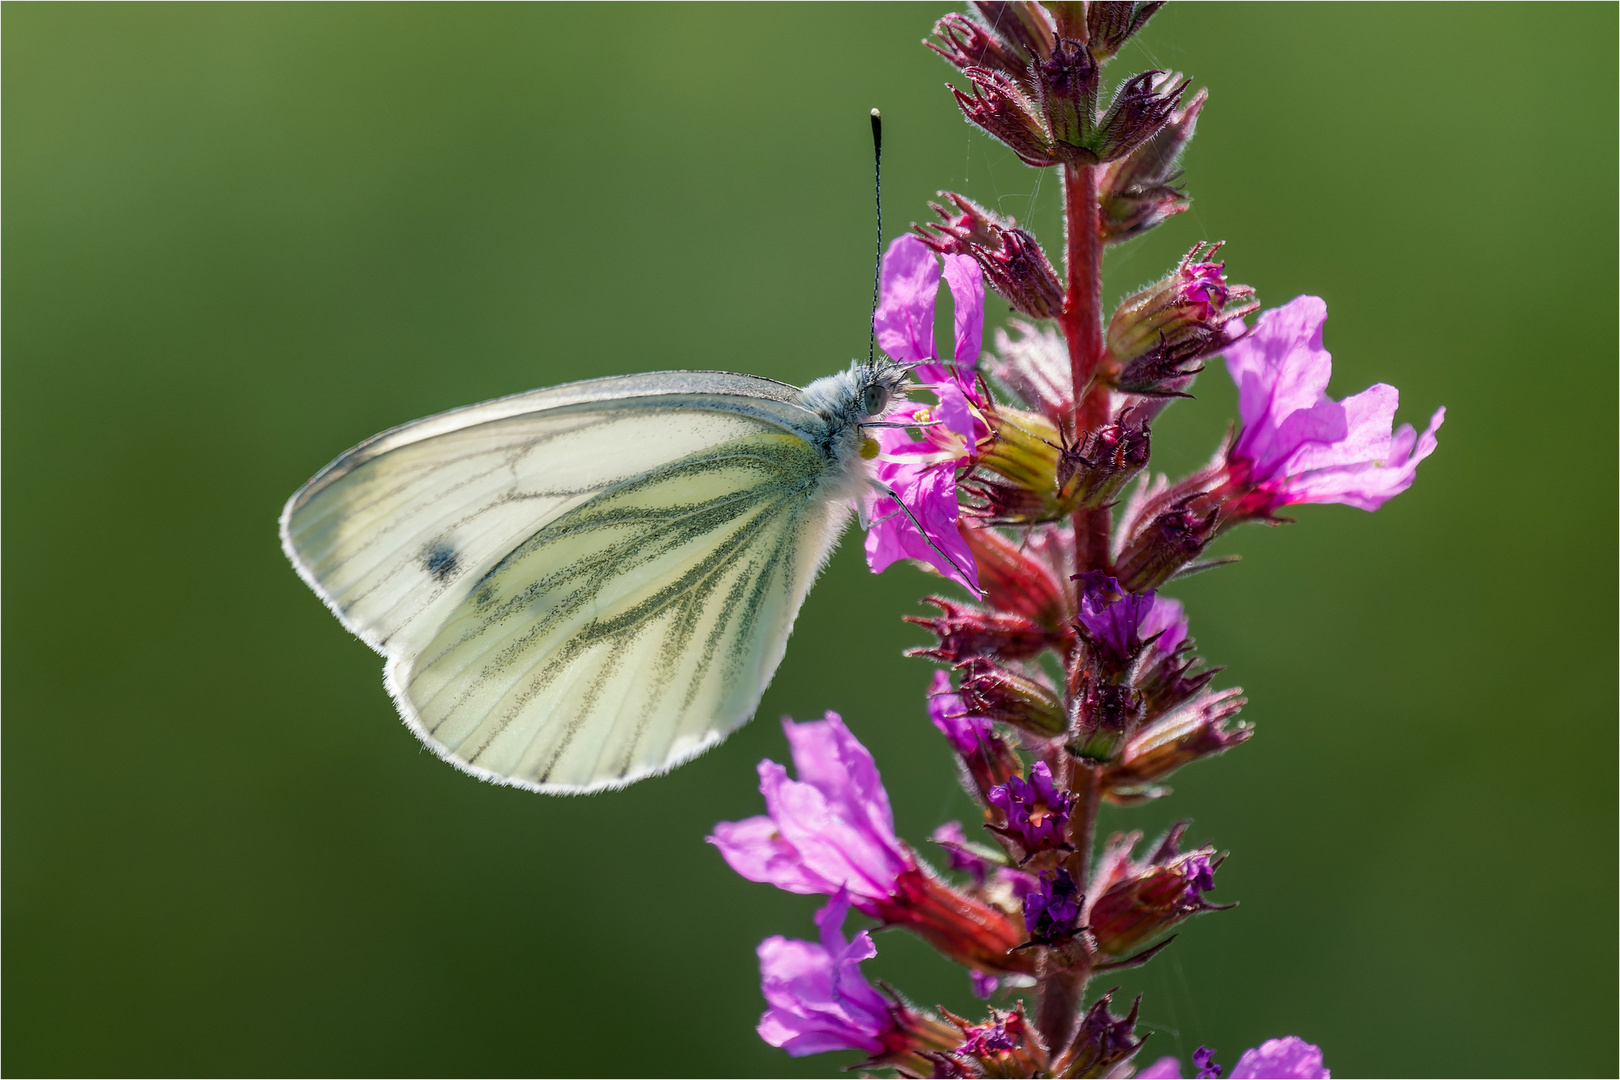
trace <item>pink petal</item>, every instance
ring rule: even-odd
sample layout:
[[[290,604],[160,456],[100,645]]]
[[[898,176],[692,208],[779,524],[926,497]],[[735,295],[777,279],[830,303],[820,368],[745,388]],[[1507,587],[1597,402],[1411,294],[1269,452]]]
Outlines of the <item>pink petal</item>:
[[[917,237],[907,234],[892,242],[882,261],[880,299],[874,322],[877,343],[891,358],[904,363],[936,358],[933,334],[934,308],[940,277],[940,266],[935,254]]]
[[[966,255],[945,255],[944,260],[944,275],[952,295],[954,307],[953,329],[954,337],[954,357],[959,366],[958,379],[966,389],[972,386],[972,371],[980,358],[984,320],[985,294],[982,269],[973,257]]]

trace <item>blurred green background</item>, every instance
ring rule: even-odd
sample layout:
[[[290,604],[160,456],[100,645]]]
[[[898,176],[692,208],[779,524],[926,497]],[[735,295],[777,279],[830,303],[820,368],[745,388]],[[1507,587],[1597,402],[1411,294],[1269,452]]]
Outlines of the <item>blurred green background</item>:
[[[809,937],[815,901],[739,880],[702,840],[713,822],[758,812],[753,763],[786,752],[774,717],[838,708],[877,756],[909,839],[970,811],[921,708],[929,667],[898,654],[920,636],[899,621],[930,581],[907,567],[873,579],[848,542],[808,602],[760,720],[688,768],[613,796],[560,800],[480,784],[423,753],[393,715],[374,656],[329,616],[282,559],[274,525],[282,501],[326,460],[375,430],[456,405],[570,379],[659,368],[715,366],[805,382],[863,352],[871,272],[868,108],[887,116],[885,191],[892,236],[941,187],[960,189],[1055,238],[1057,187],[965,127],[943,87],[949,70],[918,43],[943,7],[910,6],[11,5],[4,7],[5,512],[4,1067],[9,1074],[832,1074],[845,1058],[789,1059],[758,1041],[755,943],[770,932]],[[1214,1045],[1225,1062],[1265,1037],[1294,1032],[1322,1045],[1336,1075],[1614,1075],[1616,1004],[1616,7],[1191,5],[1166,9],[1113,69],[1182,68],[1213,93],[1186,165],[1194,210],[1108,258],[1112,298],[1156,276],[1196,240],[1226,238],[1230,273],[1274,305],[1308,290],[1328,298],[1336,397],[1383,379],[1401,387],[1405,420],[1448,404],[1451,418],[1414,488],[1377,514],[1305,506],[1296,525],[1229,537],[1243,562],[1178,586],[1204,654],[1247,689],[1259,736],[1235,754],[1188,770],[1171,799],[1104,824],[1153,829],[1190,814],[1194,837],[1233,851],[1214,897],[1242,907],[1193,922],[1168,954],[1120,983],[1141,991],[1154,1054]],[[1216,369],[1154,429],[1160,466],[1185,470],[1208,454],[1235,409],[1229,382]],[[882,933],[874,968],[922,1002],[972,1009],[964,975],[905,937]]]

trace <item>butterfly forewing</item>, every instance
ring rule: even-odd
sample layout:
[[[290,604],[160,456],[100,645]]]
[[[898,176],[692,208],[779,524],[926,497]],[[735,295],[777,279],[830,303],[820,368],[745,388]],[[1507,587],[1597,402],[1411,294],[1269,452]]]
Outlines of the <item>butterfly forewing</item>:
[[[796,610],[845,519],[825,459],[808,438],[815,418],[791,401],[796,391],[778,382],[722,373],[674,372],[573,384],[457,410],[384,433],[334,462],[290,501],[282,521],[283,543],[301,573],[350,629],[389,657],[388,681],[405,718],[436,751],[488,778],[551,790],[584,790],[628,782],[690,757],[748,718],[780,660]]]

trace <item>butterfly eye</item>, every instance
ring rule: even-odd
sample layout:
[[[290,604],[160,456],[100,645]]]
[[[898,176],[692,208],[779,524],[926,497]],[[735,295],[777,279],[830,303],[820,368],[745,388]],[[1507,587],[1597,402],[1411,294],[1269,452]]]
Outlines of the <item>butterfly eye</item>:
[[[887,406],[889,399],[889,393],[886,388],[878,384],[867,385],[862,392],[861,403],[864,413],[869,416],[875,416],[881,413]]]

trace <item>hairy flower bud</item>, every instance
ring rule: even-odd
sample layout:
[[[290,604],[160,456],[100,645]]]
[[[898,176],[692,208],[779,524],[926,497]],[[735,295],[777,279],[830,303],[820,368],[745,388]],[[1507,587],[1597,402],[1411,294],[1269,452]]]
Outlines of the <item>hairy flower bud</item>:
[[[1100,61],[1113,57],[1124,43],[1137,33],[1164,4],[1164,0],[1149,0],[1145,2],[1116,2],[1112,0],[1092,0],[1086,6],[1086,19],[1089,32],[1090,51]]]
[[[962,72],[972,84],[968,92],[949,87],[966,118],[1005,144],[1025,163],[1038,168],[1059,164],[1063,159],[1055,155],[1049,134],[1038,117],[1038,108],[1011,77],[989,68],[969,67]]]
[[[1090,926],[1102,953],[1121,959],[1194,914],[1235,905],[1210,905],[1201,894],[1214,888],[1213,875],[1221,860],[1210,846],[1181,854],[1178,845],[1190,822],[1182,821],[1170,830],[1147,859],[1138,862],[1130,859],[1130,852],[1142,834],[1114,835],[1099,862],[1096,887],[1099,891],[1090,913]]]
[[[953,12],[942,17],[935,25],[933,33],[938,42],[925,42],[926,46],[960,70],[975,67],[998,71],[1031,89],[1028,57],[1025,51],[970,16]]]
[[[1098,162],[1109,162],[1123,157],[1157,134],[1169,121],[1190,81],[1166,72],[1154,70],[1134,76],[1122,83],[1115,93],[1106,112],[1096,123],[1086,145]]]
[[[943,1009],[942,1014],[959,1028],[961,1041],[951,1050],[923,1055],[933,1062],[932,1077],[1050,1076],[1048,1057],[1039,1038],[1029,1028],[1021,999],[1011,1012],[991,1008],[991,1018],[984,1023],[974,1024]]]
[[[1043,5],[1032,0],[975,0],[973,6],[987,25],[1026,56],[1032,59],[1044,58],[1051,50],[1054,40],[1054,30],[1051,19]]]
[[[1017,673],[1002,665],[983,659],[972,659],[962,665],[961,698],[969,711],[1028,731],[1040,737],[1051,737],[1061,734],[1066,729],[1066,718],[1062,704],[1044,682]]]
[[[1032,658],[1046,648],[1060,644],[1064,636],[1052,632],[1023,616],[996,611],[988,611],[931,595],[922,601],[940,609],[941,614],[933,619],[907,615],[904,620],[923,627],[936,635],[940,643],[934,648],[908,650],[907,654],[931,657],[952,665],[976,656],[997,656],[1005,659],[1022,660]]]
[[[1145,1038],[1136,1038],[1134,1030],[1140,1003],[1140,994],[1134,1001],[1127,1015],[1121,1018],[1111,1013],[1113,989],[1099,997],[1082,1018],[1070,1048],[1054,1066],[1051,1075],[1070,1077],[1098,1077],[1118,1075],[1114,1068],[1135,1054],[1145,1042]]]
[[[1117,561],[1116,570],[1122,586],[1134,592],[1157,588],[1197,557],[1216,535],[1219,513],[1215,508],[1200,514],[1191,505],[1205,494],[1198,491],[1155,516],[1135,530]]]
[[[1108,164],[1099,177],[1100,233],[1105,242],[1119,243],[1147,232],[1168,218],[1188,209],[1188,201],[1184,192],[1174,185],[1180,174],[1180,157],[1195,131],[1197,118],[1208,96],[1207,90],[1200,90],[1185,107],[1173,113],[1166,125],[1129,154]]]
[[[974,501],[967,506],[974,516],[994,524],[1028,524],[1062,520],[1072,513],[1074,504],[1059,497],[1057,473],[1062,452],[1062,438],[1056,426],[1044,416],[1000,406],[988,415],[992,433],[991,441],[981,445],[974,472],[959,485]]]
[[[1148,462],[1150,454],[1150,433],[1148,421],[1137,419],[1137,410],[1128,407],[1121,410],[1109,424],[1095,431],[1084,433],[1078,443],[1062,447],[1056,475],[1061,500],[1076,507],[1091,508],[1109,505]]]
[[[1126,805],[1165,795],[1168,790],[1154,785],[1187,763],[1222,752],[1247,740],[1254,733],[1251,725],[1242,723],[1230,728],[1225,725],[1247,703],[1237,688],[1205,693],[1183,707],[1143,727],[1125,745],[1118,758],[1105,769],[1102,780],[1105,795],[1112,802]]]
[[[1085,152],[1085,156],[1068,155],[1068,159],[1080,164],[1091,164],[1101,159],[1091,145],[1095,122],[1100,70],[1095,58],[1082,42],[1058,38],[1049,56],[1035,64],[1035,96],[1044,113],[1051,136],[1056,143]]]
[[[957,213],[935,202],[929,204],[945,223],[916,226],[918,233],[936,253],[969,255],[978,262],[991,286],[1017,311],[1035,318],[1056,318],[1063,309],[1063,286],[1047,256],[1033,237],[1009,218],[1003,218],[956,193],[940,192],[955,205]]]
[[[1203,689],[1223,667],[1204,667],[1189,641],[1182,641],[1159,649],[1139,673],[1135,681],[1144,698],[1145,720],[1149,722],[1177,708]]]
[[[956,753],[963,772],[963,787],[983,805],[989,805],[989,791],[1023,772],[1023,762],[994,730],[992,722],[986,717],[974,715],[959,693],[952,691],[949,676],[943,671],[936,671],[928,702],[928,713],[935,727],[943,733]]]
[[[1123,742],[1136,728],[1143,716],[1143,701],[1141,693],[1135,687],[1083,677],[1079,682],[1072,700],[1075,715],[1072,726],[1076,736],[1068,746],[1069,752],[1086,761],[1107,762],[1113,759]]]
[[[1179,396],[1192,376],[1202,369],[1202,359],[1228,344],[1242,327],[1241,316],[1258,308],[1251,288],[1226,282],[1223,263],[1210,262],[1222,245],[1194,245],[1172,274],[1122,301],[1109,322],[1106,345],[1120,372],[1116,383],[1123,392],[1153,396]]]

